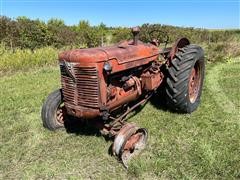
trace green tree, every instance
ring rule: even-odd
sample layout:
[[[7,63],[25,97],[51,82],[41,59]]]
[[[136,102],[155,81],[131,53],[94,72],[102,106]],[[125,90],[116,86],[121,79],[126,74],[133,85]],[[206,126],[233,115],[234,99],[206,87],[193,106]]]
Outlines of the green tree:
[[[19,27],[17,22],[5,16],[1,16],[0,19],[0,39],[1,43],[5,44],[6,46],[11,48],[12,50],[19,45]]]
[[[131,30],[132,29],[128,28],[116,27],[118,28],[114,28],[112,31],[113,35],[112,41],[114,42],[112,43],[117,43],[123,40],[128,40],[132,38]]]
[[[17,21],[19,25],[19,32],[20,38],[19,36],[20,46],[22,48],[28,48],[32,50],[36,49],[34,48],[42,47],[47,45],[47,27],[45,23],[39,20],[31,20],[25,17],[19,17],[18,16]]]
[[[76,34],[72,28],[68,26],[66,26],[63,20],[59,19],[52,18],[47,22],[48,36],[48,45],[51,45],[58,48],[65,46],[71,45],[69,46],[71,46],[75,44],[76,42],[75,43],[76,38]]]

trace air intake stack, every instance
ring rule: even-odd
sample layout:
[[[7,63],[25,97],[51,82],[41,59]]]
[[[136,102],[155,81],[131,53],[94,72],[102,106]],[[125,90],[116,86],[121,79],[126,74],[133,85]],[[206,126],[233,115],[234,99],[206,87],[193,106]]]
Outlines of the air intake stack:
[[[140,29],[137,25],[137,27],[133,27],[132,29],[133,39],[133,45],[137,45],[138,43]]]

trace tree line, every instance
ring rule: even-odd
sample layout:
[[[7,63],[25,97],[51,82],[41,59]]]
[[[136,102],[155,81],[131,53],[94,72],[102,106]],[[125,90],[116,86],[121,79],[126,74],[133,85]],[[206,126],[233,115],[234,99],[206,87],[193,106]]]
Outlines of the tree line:
[[[77,25],[66,25],[63,20],[53,18],[45,22],[38,19],[34,20],[24,17],[19,17],[14,19],[4,16],[0,16],[0,41],[4,46],[13,50],[17,48],[23,49],[27,48],[32,50],[43,47],[52,46],[56,48],[61,48],[66,46],[83,48],[90,47],[94,47],[113,44],[125,39],[131,39],[132,37],[130,28],[124,27],[108,27],[103,23],[96,26],[91,26],[89,22],[85,20],[81,20]],[[240,30],[230,30],[212,31],[205,29],[188,28],[157,24],[141,24],[140,40],[148,42],[152,37],[158,37],[163,44],[167,39],[170,43],[181,37],[186,37],[195,43],[202,43],[223,42],[230,41],[235,38],[237,33],[239,38]],[[150,33],[153,36],[149,36]]]

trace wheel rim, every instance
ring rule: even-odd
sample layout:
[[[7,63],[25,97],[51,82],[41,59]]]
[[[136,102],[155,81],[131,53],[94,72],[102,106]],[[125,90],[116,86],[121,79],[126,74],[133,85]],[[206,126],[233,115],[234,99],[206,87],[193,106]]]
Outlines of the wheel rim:
[[[125,167],[128,168],[128,164],[131,159],[138,154],[144,149],[147,141],[147,137],[148,135],[146,129],[140,128],[142,129],[138,129],[135,134],[132,135],[126,142],[123,148],[122,147],[121,159]]]
[[[126,123],[120,130],[118,134],[115,137],[112,148],[113,154],[114,155],[118,157],[118,159],[122,161],[123,165],[127,168],[128,168],[128,163],[132,158],[138,154],[144,149],[147,142],[148,137],[148,133],[146,129],[137,127],[134,123]]]
[[[57,124],[61,125],[62,127],[64,124],[64,118],[66,114],[66,110],[64,105],[62,102],[58,107],[56,111],[56,120]]]
[[[196,62],[193,68],[192,68],[189,81],[189,86],[188,84],[189,90],[189,99],[191,103],[194,103],[196,100],[199,94],[201,78],[201,68],[199,62]]]

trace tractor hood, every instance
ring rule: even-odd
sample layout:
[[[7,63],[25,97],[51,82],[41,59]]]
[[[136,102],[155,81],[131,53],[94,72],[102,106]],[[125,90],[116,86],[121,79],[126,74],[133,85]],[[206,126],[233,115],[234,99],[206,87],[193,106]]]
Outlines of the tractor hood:
[[[138,41],[137,45],[133,45],[133,41],[124,41],[114,46],[106,47],[91,48],[85,49],[79,49],[66,51],[59,54],[59,61],[63,61],[79,63],[94,63],[103,62],[111,59],[115,59],[117,60],[119,64],[126,63],[132,61],[149,57],[155,56],[159,54],[159,49],[155,46],[151,44],[146,44],[140,41]]]

